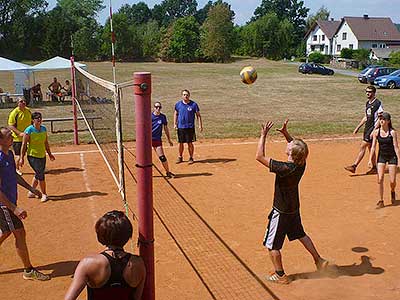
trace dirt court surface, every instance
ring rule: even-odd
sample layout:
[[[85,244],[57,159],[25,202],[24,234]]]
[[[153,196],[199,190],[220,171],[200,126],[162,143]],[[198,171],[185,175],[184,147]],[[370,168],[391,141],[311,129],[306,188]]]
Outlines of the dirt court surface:
[[[250,299],[307,300],[400,299],[400,261],[397,257],[400,244],[398,236],[400,206],[389,206],[390,191],[387,174],[385,185],[385,208],[376,211],[375,206],[378,196],[376,175],[366,176],[366,157],[358,169],[359,176],[350,176],[342,167],[353,162],[360,140],[344,139],[332,141],[308,141],[310,154],[306,171],[300,185],[302,219],[306,231],[312,238],[321,254],[333,263],[326,273],[316,273],[312,259],[299,243],[286,241],[282,252],[285,269],[294,281],[289,286],[279,286],[267,282],[264,277],[273,269],[266,250],[261,246],[268,215],[272,205],[274,175],[254,160],[257,140],[221,140],[196,142],[195,155],[196,163],[190,166],[185,162],[176,166],[177,146],[166,148],[172,171],[179,176],[168,181],[159,174],[160,162],[153,157],[156,166],[153,171],[156,284],[156,299],[169,300]],[[94,224],[99,217],[111,209],[124,210],[117,189],[99,153],[90,145],[53,148],[57,160],[48,163],[47,183],[50,200],[46,203],[27,198],[25,190],[19,189],[19,205],[29,212],[25,223],[31,259],[35,266],[53,277],[50,282],[35,282],[22,280],[21,263],[15,253],[13,238],[9,238],[0,248],[0,298],[6,300],[62,299],[71,281],[71,277],[79,260],[86,255],[102,250],[95,237]],[[273,158],[285,160],[285,144],[279,140],[268,143],[267,151]],[[133,178],[127,173],[128,199],[132,210],[136,211],[135,186]],[[25,177],[29,182],[33,176],[29,167],[25,167]],[[127,155],[130,170],[134,173],[134,162],[131,155]],[[79,299],[87,299],[83,292]]]

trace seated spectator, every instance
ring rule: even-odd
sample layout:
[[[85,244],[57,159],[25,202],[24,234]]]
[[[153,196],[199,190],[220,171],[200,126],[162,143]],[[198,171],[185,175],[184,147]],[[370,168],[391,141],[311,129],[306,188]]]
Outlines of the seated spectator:
[[[30,96],[31,100],[38,102],[41,102],[43,99],[43,97],[41,89],[41,85],[38,83],[30,89]]]
[[[107,248],[99,254],[90,255],[82,259],[78,265],[75,271],[72,282],[65,296],[64,300],[76,300],[84,288],[87,288],[88,299],[125,299],[140,300],[142,295],[145,279],[146,272],[144,262],[141,257],[125,252],[123,248],[128,241],[132,237],[133,231],[132,224],[123,212],[114,210],[107,213],[96,222],[95,229],[97,236],[97,240]]]
[[[72,96],[72,87],[69,81],[70,80],[66,80],[65,82],[65,86],[63,86],[62,91],[63,89],[62,94],[61,101],[63,101],[66,96]]]
[[[54,76],[53,81],[48,87],[49,91],[50,91],[51,101],[56,102],[58,102],[60,96],[61,98],[62,94],[61,91],[62,87],[61,84],[58,82],[56,76],[55,78]]]

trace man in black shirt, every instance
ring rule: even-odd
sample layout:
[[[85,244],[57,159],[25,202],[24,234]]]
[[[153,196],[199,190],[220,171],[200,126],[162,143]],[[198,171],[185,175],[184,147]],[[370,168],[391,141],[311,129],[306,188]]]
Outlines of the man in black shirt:
[[[367,147],[369,151],[371,151],[372,139],[372,132],[377,126],[379,122],[378,115],[383,112],[383,107],[381,101],[376,98],[376,88],[371,85],[366,88],[366,93],[368,100],[365,107],[365,114],[363,118],[352,133],[356,134],[361,127],[365,124],[362,143],[361,143],[359,152],[353,165],[347,166],[344,169],[352,173],[355,173],[357,167],[363,158],[365,154]],[[371,169],[366,172],[368,175],[377,173],[376,164],[376,158],[374,153],[372,160],[373,164]]]
[[[280,250],[282,248],[286,234],[290,241],[298,239],[312,256],[316,265],[318,270],[325,269],[328,265],[328,261],[324,259],[320,256],[311,239],[305,232],[301,223],[298,185],[305,171],[306,160],[308,155],[308,148],[306,143],[300,139],[293,139],[287,131],[287,126],[288,120],[286,120],[281,128],[277,130],[283,134],[288,142],[286,150],[288,161],[286,162],[277,161],[265,155],[266,141],[266,137],[269,131],[273,127],[273,122],[267,122],[262,127],[256,155],[256,160],[270,169],[270,171],[276,174],[273,207],[268,217],[269,221],[263,243],[265,247],[269,250],[270,257],[275,269],[275,271],[266,279],[272,282],[283,284],[290,284],[290,279],[284,272]]]

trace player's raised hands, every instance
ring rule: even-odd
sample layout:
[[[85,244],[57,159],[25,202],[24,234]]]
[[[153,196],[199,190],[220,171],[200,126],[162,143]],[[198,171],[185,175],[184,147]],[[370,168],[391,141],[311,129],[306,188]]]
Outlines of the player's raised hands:
[[[287,125],[289,121],[289,119],[286,119],[283,124],[281,128],[275,130],[285,135],[285,133],[288,133],[287,129]]]
[[[264,124],[262,124],[261,133],[261,135],[266,136],[271,128],[272,128],[274,124],[272,121],[268,121]]]

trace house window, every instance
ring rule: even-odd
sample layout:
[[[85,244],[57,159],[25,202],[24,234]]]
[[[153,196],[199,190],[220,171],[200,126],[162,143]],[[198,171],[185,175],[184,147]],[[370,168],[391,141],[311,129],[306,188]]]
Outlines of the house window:
[[[322,35],[321,37],[322,41],[325,41],[325,35]]]
[[[380,43],[379,48],[386,48],[386,45],[385,44],[381,44]]]
[[[313,41],[317,41],[317,35],[314,35],[313,37]]]
[[[324,52],[324,47],[325,49],[324,45],[321,45],[320,48],[320,52]]]
[[[311,51],[314,51],[315,49],[315,45],[311,45]]]
[[[377,48],[377,44],[372,44],[372,48]]]
[[[353,49],[353,44],[349,44],[349,49]]]
[[[337,46],[337,51],[340,52],[341,50],[341,45],[339,43]]]
[[[347,33],[344,32],[342,35],[342,40],[347,40]]]

